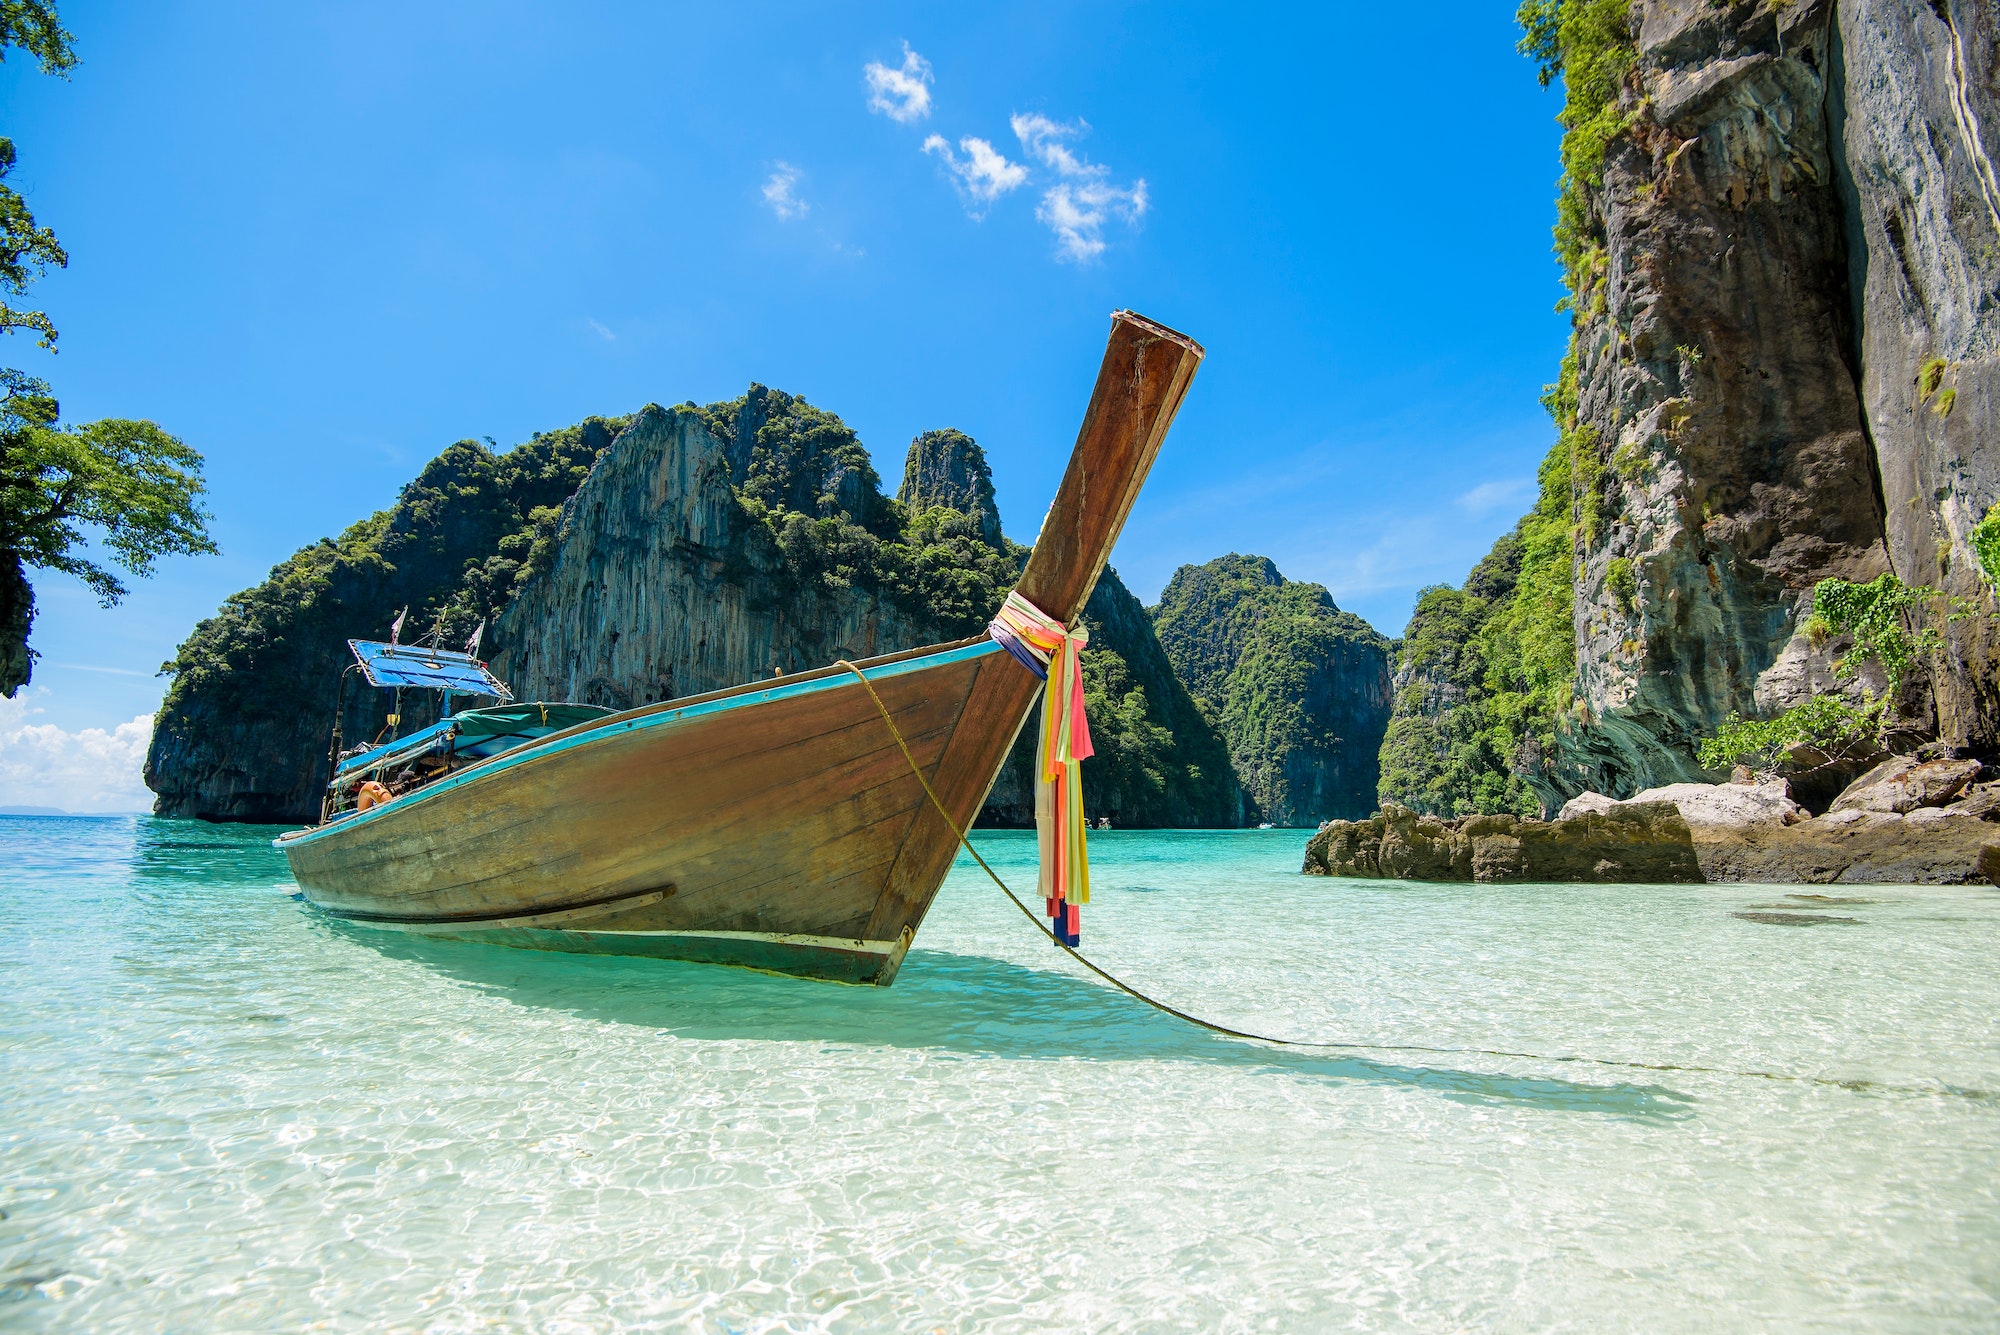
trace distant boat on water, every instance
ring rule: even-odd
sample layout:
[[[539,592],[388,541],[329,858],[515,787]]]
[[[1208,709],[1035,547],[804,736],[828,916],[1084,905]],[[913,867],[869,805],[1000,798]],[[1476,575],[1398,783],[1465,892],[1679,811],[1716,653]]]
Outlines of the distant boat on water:
[[[517,701],[473,654],[355,640],[356,671],[378,686],[486,696],[500,701],[337,760],[320,824],[277,839],[307,900],[335,917],[376,928],[529,947],[718,962],[845,982],[890,984],[957,851],[957,835],[976,815],[1044,685],[1031,656],[1004,627],[984,635],[613,713],[586,705]],[[1070,463],[1015,593],[1050,623],[1068,627],[1082,611],[1204,353],[1191,339],[1129,312],[1119,312]],[[939,816],[882,715],[885,709],[951,822]]]

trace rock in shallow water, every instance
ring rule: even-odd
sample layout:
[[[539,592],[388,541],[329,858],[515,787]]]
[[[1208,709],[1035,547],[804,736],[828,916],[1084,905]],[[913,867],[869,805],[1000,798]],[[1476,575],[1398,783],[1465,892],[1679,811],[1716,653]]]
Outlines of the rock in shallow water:
[[[1683,883],[1703,880],[1687,823],[1671,803],[1623,803],[1606,812],[1587,812],[1563,821],[1547,822],[1502,815],[1476,815],[1452,821],[1418,814],[1392,803],[1367,821],[1332,821],[1309,843],[1303,869],[1306,874],[1485,883],[1565,881],[1620,883]]]

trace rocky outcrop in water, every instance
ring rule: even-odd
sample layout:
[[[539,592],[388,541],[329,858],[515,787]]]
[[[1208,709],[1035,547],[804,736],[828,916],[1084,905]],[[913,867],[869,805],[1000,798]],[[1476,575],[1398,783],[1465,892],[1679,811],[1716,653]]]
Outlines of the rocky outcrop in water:
[[[448,449],[389,510],[291,558],[264,584],[234,597],[181,647],[146,767],[161,813],[229,820],[306,821],[316,816],[334,700],[349,637],[383,636],[398,607],[412,606],[406,639],[436,624],[455,643],[488,617],[487,657],[522,698],[566,699],[622,707],[980,633],[1027,554],[1000,536],[984,454],[961,432],[930,432],[913,443],[901,505],[884,496],[866,451],[839,418],[782,392],[755,385],[740,399],[707,407],[648,408],[629,420],[594,420],[496,456],[473,444]],[[1087,695],[1098,753],[1083,769],[1089,809],[1126,825],[1236,824],[1242,803],[1220,738],[1178,686],[1137,603],[1108,572],[1090,603],[1094,647],[1086,657]],[[349,743],[380,733],[390,701],[364,687],[351,692],[343,730]],[[1006,823],[1032,821],[1032,801],[1002,781],[987,817]],[[404,697],[404,728],[430,722],[434,702],[413,692]],[[1023,745],[1008,771],[1028,775]]]
[[[1630,803],[1552,823],[1500,814],[1445,820],[1391,804],[1366,821],[1332,821],[1309,842],[1302,870],[1309,875],[1481,883],[1528,882],[1677,883],[1703,880],[1689,827],[1671,803]]]
[[[1220,726],[1254,818],[1280,825],[1313,825],[1326,818],[1360,816],[1375,808],[1380,743],[1390,712],[1389,642],[1359,617],[1340,610],[1322,585],[1287,581],[1268,558],[1231,554],[1198,566],[1183,566],[1172,576],[1152,614],[1162,646],[1175,672]]]
[[[1663,802],[1672,804],[1689,825],[1704,878],[1711,882],[1794,883],[1959,884],[1982,880],[1982,851],[2000,837],[2000,782],[1975,783],[1985,768],[1976,760],[1947,756],[1896,756],[1860,777],[1817,818],[1793,800],[1783,779],[1756,784],[1677,784],[1649,790],[1622,804],[1596,792],[1583,794],[1567,803],[1557,822]]]

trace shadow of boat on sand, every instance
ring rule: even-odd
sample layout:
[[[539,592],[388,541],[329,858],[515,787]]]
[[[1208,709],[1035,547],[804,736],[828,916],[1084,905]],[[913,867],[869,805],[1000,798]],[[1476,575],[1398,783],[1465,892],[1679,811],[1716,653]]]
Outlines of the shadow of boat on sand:
[[[324,928],[368,945],[385,956],[415,962],[516,1004],[602,1021],[651,1028],[688,1040],[796,1042],[919,1049],[1023,1060],[1178,1061],[1250,1069],[1308,1079],[1418,1088],[1458,1102],[1532,1107],[1653,1122],[1679,1121],[1692,1115],[1692,1097],[1658,1085],[1618,1082],[1599,1084],[1388,1062],[1355,1055],[1332,1056],[1249,1043],[1203,1032],[1090,980],[986,957],[913,948],[894,990],[803,982],[744,970],[632,957],[584,957],[377,932],[323,918]]]

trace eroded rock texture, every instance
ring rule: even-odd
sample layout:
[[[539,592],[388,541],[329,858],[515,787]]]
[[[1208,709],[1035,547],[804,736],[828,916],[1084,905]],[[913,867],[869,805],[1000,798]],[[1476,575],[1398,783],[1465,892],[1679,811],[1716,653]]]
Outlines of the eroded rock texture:
[[[980,633],[1027,554],[1001,536],[984,455],[962,432],[929,432],[913,445],[900,507],[884,496],[866,451],[837,417],[778,391],[755,385],[740,399],[707,407],[648,408],[631,420],[588,422],[497,455],[465,443],[436,459],[392,508],[292,557],[263,584],[234,597],[183,644],[146,766],[161,813],[229,820],[310,821],[325,779],[328,730],[349,636],[381,637],[400,606],[412,607],[406,640],[440,625],[454,644],[487,617],[487,657],[521,698],[577,700],[619,708]],[[1094,640],[1085,673],[1098,755],[1083,766],[1088,808],[1126,825],[1237,824],[1242,801],[1220,737],[1178,685],[1137,602],[1108,571],[1088,605]],[[986,815],[1005,824],[1033,820],[1024,745]],[[390,697],[363,687],[349,692],[344,729],[349,744],[380,733]],[[430,722],[436,702],[415,691],[404,696],[404,728]]]
[[[947,638],[935,623],[898,606],[880,591],[827,585],[803,589],[764,527],[747,518],[731,481],[749,466],[756,428],[739,431],[732,452],[697,408],[646,408],[600,458],[578,492],[563,505],[555,554],[546,574],[527,583],[493,626],[493,667],[521,698],[567,700],[624,708],[816,667],[841,658],[858,659]],[[821,495],[863,514],[875,481],[838,461],[813,461],[784,499],[817,508]]]
[[[1985,601],[1967,532],[2000,497],[2000,189],[1991,155],[2000,148],[2000,9],[1990,0],[1840,0],[1830,54],[1838,96],[1832,103],[1862,401],[1879,466],[1889,561],[1900,577]],[[1950,666],[1937,683],[1937,731],[1945,740],[1990,751],[2000,739],[2000,644],[1992,618],[1952,625]]]
[[[1671,802],[1622,804],[1551,823],[1496,813],[1448,820],[1389,804],[1368,821],[1332,821],[1309,842],[1302,870],[1308,875],[1486,883],[1523,882],[1682,883],[1702,881],[1689,826]]]
[[[1590,717],[1563,749],[1568,783],[1619,793],[1700,776],[1692,746],[1734,711],[1748,715],[1789,705],[1829,679],[1826,659],[1798,635],[1802,604],[1820,578],[1868,579],[1885,568],[1880,500],[1856,385],[1843,218],[1828,116],[1832,6],[1825,3],[1717,6],[1706,0],[1651,0],[1639,7],[1639,67],[1625,89],[1634,124],[1608,153],[1599,200],[1606,236],[1604,267],[1577,296],[1579,417],[1606,462],[1594,496],[1600,519],[1583,525],[1576,584],[1577,692]],[[1609,577],[1616,561],[1632,578],[1623,590]]]

